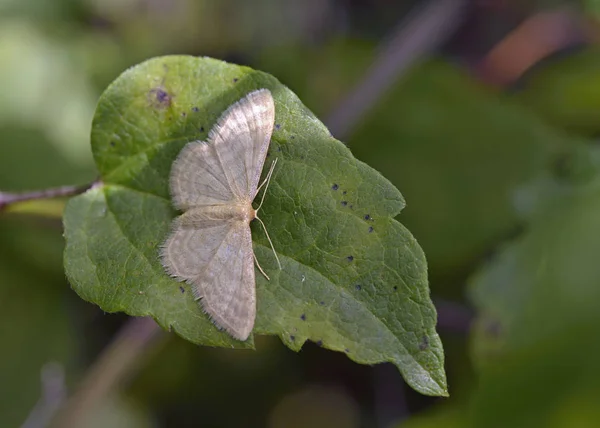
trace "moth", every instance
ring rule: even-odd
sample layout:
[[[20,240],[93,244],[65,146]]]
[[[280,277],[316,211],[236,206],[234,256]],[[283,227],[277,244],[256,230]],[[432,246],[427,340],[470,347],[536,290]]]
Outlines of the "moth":
[[[239,340],[246,340],[253,328],[256,315],[255,262],[262,273],[268,278],[256,260],[253,250],[250,223],[254,218],[260,221],[272,246],[270,237],[258,215],[266,190],[257,209],[253,208],[252,203],[262,186],[268,186],[275,164],[274,160],[263,183],[258,186],[274,126],[275,110],[273,98],[269,90],[261,89],[250,93],[232,105],[223,113],[209,133],[207,141],[193,141],[184,146],[172,166],[169,184],[173,205],[184,213],[173,221],[170,235],[160,249],[161,262],[167,273],[176,279],[190,284],[196,299],[215,324]],[[274,251],[280,268],[279,259]]]

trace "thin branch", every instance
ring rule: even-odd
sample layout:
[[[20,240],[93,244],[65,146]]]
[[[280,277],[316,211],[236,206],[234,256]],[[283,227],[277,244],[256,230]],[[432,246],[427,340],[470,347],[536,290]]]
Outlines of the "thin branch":
[[[67,400],[63,408],[59,410],[58,415],[52,426],[64,428],[72,428],[84,426],[85,419],[94,409],[97,404],[103,402],[105,398],[117,389],[139,369],[142,356],[146,355],[157,347],[161,338],[167,337],[153,319],[146,317],[141,318],[131,318],[121,329],[113,341],[103,352],[87,372],[85,377],[72,397]]]
[[[100,184],[99,180],[94,181],[94,182],[79,186],[63,186],[59,187],[27,192],[19,193],[0,192],[0,211],[6,209],[9,205],[21,202],[29,201],[33,200],[74,196],[80,194]]]
[[[42,367],[41,374],[42,395],[24,423],[20,428],[42,428],[47,426],[64,400],[67,394],[64,369],[59,363],[47,363]]]
[[[346,138],[357,124],[397,79],[404,72],[417,61],[434,50],[450,36],[458,27],[462,20],[466,0],[432,0],[412,13],[392,32],[391,37],[384,42],[380,52],[360,82],[342,101],[330,116],[326,122],[332,134],[338,138],[342,139]]]

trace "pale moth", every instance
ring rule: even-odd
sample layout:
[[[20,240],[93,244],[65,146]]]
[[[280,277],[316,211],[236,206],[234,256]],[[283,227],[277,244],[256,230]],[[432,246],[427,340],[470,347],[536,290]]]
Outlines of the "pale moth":
[[[256,216],[264,199],[264,192],[259,207],[254,211],[252,203],[261,187],[270,180],[276,162],[273,162],[265,180],[258,186],[274,124],[275,111],[273,97],[268,89],[260,89],[248,94],[228,108],[210,131],[206,142],[196,141],[188,143],[181,151],[173,164],[170,177],[170,191],[174,206],[185,213],[173,220],[171,233],[161,248],[160,257],[165,271],[176,279],[190,284],[196,299],[215,324],[239,340],[246,340],[253,328],[256,314],[254,255],[249,224]],[[268,278],[257,261],[258,268]]]

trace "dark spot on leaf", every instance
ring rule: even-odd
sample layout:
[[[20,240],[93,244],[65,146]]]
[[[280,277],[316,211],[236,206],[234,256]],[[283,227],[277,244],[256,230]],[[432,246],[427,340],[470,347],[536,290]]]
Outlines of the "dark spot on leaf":
[[[365,220],[367,221],[371,220],[371,218],[369,214],[366,214],[364,217]]]
[[[290,335],[290,339],[291,341],[295,341],[295,336],[294,335]]]
[[[183,292],[184,294],[185,290],[181,285],[179,288],[182,294]]]
[[[332,189],[333,190],[338,190],[339,187],[338,184],[333,184]]]
[[[320,305],[324,305],[325,304],[324,301],[320,301]]]
[[[352,262],[354,259],[355,258],[351,255],[350,255],[346,257],[349,262]]]
[[[398,287],[396,286],[393,287],[394,291],[397,291]]]
[[[347,194],[347,191],[343,191],[342,194],[345,195]]]
[[[182,112],[181,115],[182,117],[186,117],[187,113],[186,112]]]
[[[316,343],[317,346],[321,347],[323,346],[323,342],[322,340],[318,340]]]
[[[152,103],[155,107],[162,108],[166,108],[170,106],[172,100],[172,96],[161,87],[150,89],[149,93]]]
[[[295,139],[295,136],[293,135],[289,138],[294,139]]]
[[[234,78],[233,81],[235,84],[239,79],[238,78]]]
[[[275,127],[278,131],[281,127],[281,125],[279,124],[275,124]]]
[[[304,314],[303,313],[300,317],[302,321],[305,321],[306,319],[306,315]]]
[[[420,344],[419,345],[419,349],[422,351],[426,350],[429,346],[429,339],[427,336],[423,336],[423,337]]]
[[[346,201],[341,201],[341,205],[343,206],[347,206],[348,202]]]
[[[351,351],[347,348],[345,348],[344,352],[348,353]]]
[[[350,205],[349,208],[352,209],[353,209],[353,205]]]
[[[204,127],[201,127],[199,128],[200,132],[204,132]]]
[[[375,230],[374,229],[373,227],[369,227],[368,232],[371,233]]]
[[[197,107],[192,107],[192,111],[195,112],[199,112],[199,108]]]
[[[361,291],[362,287],[360,284],[356,284],[358,285],[355,285],[355,289],[358,291]]]
[[[110,144],[113,148],[116,144],[114,141],[111,141]]]
[[[281,152],[279,151],[281,151],[281,147],[279,145],[277,148],[277,151]]]

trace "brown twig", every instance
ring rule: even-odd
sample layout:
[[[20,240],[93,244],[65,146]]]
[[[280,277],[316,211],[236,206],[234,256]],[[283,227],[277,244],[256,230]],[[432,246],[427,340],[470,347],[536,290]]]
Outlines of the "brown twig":
[[[53,198],[73,196],[80,194],[98,185],[101,181],[97,180],[94,182],[79,186],[64,186],[34,191],[20,193],[0,192],[0,211],[6,209],[9,205],[21,202],[29,201],[33,200]]]
[[[86,374],[80,385],[73,395],[59,411],[57,417],[52,426],[67,428],[81,427],[96,405],[103,402],[105,398],[140,368],[140,362],[142,355],[146,355],[160,343],[159,339],[165,337],[161,328],[149,317],[131,318],[119,332],[111,344],[106,348]]]
[[[346,138],[357,124],[397,79],[404,72],[419,59],[431,52],[447,39],[458,26],[462,20],[463,15],[462,10],[466,4],[465,0],[433,0],[414,12],[393,31],[390,38],[383,42],[379,53],[362,79],[358,84],[341,102],[334,110],[326,122],[332,134],[337,138],[342,139]]]

